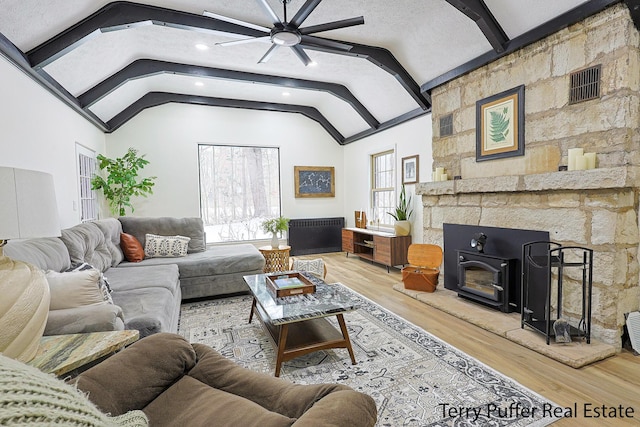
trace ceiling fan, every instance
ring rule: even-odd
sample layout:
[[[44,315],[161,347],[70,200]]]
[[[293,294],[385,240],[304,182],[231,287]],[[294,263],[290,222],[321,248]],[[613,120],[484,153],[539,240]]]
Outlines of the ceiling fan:
[[[259,41],[273,44],[257,63],[266,63],[279,47],[283,46],[290,47],[306,67],[313,62],[304,50],[303,47],[347,51],[353,47],[347,44],[315,37],[309,34],[364,24],[363,16],[300,28],[300,27],[322,0],[307,0],[289,22],[287,16],[287,5],[292,0],[280,0],[284,9],[284,20],[280,20],[277,15],[266,0],[257,0],[270,17],[273,23],[273,28],[269,28],[227,17],[206,11],[202,14],[210,17],[268,33],[264,36],[219,43],[216,45],[228,46]]]

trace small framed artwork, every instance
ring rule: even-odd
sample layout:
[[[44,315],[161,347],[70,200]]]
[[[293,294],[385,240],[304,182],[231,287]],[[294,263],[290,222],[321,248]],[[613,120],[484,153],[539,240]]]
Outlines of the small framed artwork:
[[[524,99],[525,85],[516,87],[476,102],[476,161],[482,161],[524,155]]]
[[[419,176],[419,156],[417,155],[402,158],[402,184],[414,184],[418,182]]]
[[[327,197],[335,197],[335,184],[334,167],[294,166],[295,198]]]

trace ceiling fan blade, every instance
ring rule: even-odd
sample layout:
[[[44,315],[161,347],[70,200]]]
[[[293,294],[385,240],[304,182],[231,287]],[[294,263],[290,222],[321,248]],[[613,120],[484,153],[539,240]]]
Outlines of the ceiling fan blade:
[[[205,10],[202,15],[209,17],[234,24],[264,32],[268,33],[272,30],[269,28],[250,23],[236,19],[224,16],[210,12]]]
[[[305,45],[309,45],[311,47],[315,47],[328,48],[332,50],[349,51],[354,47],[348,44],[343,43],[332,40],[324,39],[308,35],[304,35],[302,38],[301,44]]]
[[[322,0],[307,0],[303,6],[301,7],[293,18],[289,23],[295,28],[299,28],[299,27],[313,11],[319,4]]]
[[[362,16],[358,17],[352,18],[311,26],[299,29],[300,33],[304,35],[343,28],[364,24],[364,18]]]
[[[262,37],[250,38],[245,39],[229,41],[225,42],[216,43],[216,45],[221,46],[230,46],[243,44],[247,43],[258,42],[270,42],[270,36],[266,36]]]
[[[271,7],[267,1],[268,0],[258,0],[258,1],[270,17],[274,25],[280,23],[282,23],[280,19]]]
[[[298,57],[303,63],[306,67],[307,66],[313,61],[311,59],[298,44],[294,46],[291,46],[291,48]]]
[[[280,45],[273,44],[268,50],[265,54],[258,62],[259,63],[266,63],[275,52],[280,46]]]

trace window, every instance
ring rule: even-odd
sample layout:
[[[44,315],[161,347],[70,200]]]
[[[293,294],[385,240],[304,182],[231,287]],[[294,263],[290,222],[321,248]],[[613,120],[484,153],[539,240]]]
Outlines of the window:
[[[395,207],[395,188],[394,184],[395,170],[395,159],[394,150],[371,155],[371,174],[372,178],[371,183],[371,194],[372,214],[370,220],[377,225],[391,225],[393,220],[391,216],[386,213],[393,212]]]
[[[97,197],[95,191],[91,189],[91,181],[96,169],[96,157],[95,152],[76,143],[77,163],[77,170],[80,207],[80,221],[85,222],[98,219],[98,208]]]
[[[207,243],[263,239],[271,236],[263,232],[261,224],[264,219],[280,216],[280,192],[279,148],[211,145],[199,145],[200,188],[201,214],[205,227]]]

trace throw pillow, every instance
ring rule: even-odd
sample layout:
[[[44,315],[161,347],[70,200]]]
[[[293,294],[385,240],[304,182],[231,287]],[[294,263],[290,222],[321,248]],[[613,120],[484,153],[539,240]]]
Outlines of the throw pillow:
[[[126,233],[121,233],[120,240],[121,250],[122,248],[125,258],[130,262],[139,262],[143,260],[145,255],[144,249],[139,241],[133,235]]]
[[[144,249],[145,257],[151,258],[156,257],[182,257],[187,255],[188,245],[191,239],[188,237],[178,235],[174,236],[163,236],[151,234],[146,234],[145,239],[145,247]]]
[[[103,303],[105,301],[103,292],[100,287],[100,272],[94,268],[82,271],[59,273],[51,270],[47,271],[46,276],[50,289],[50,310],[64,309]]]
[[[107,279],[102,272],[90,264],[86,263],[81,263],[79,264],[72,264],[71,268],[68,269],[67,272],[83,271],[93,269],[99,272],[100,276],[99,287],[102,293],[104,301],[109,303],[114,304],[111,294],[112,290],[110,285]]]
[[[145,414],[139,410],[131,411],[116,417],[110,417],[102,412],[78,389],[58,379],[35,368],[4,356],[0,354],[0,370],[3,379],[0,383],[0,399],[3,403],[0,407],[0,425],[60,425],[125,426],[132,427],[148,425],[148,420]]]
[[[304,260],[294,259],[293,262],[293,269],[299,271],[303,271],[311,273],[320,278],[324,278],[325,273],[325,269],[323,260],[321,259]]]

